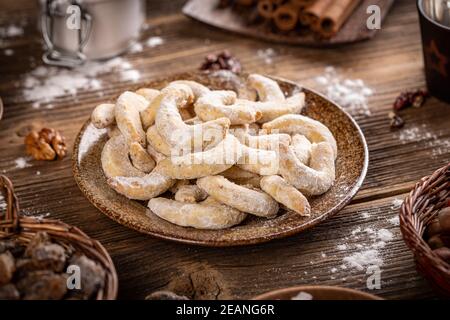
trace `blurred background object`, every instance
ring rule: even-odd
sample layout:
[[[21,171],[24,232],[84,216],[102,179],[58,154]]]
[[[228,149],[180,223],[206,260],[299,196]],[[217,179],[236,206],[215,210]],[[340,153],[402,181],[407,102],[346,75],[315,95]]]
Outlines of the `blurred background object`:
[[[426,15],[431,19],[442,25],[450,27],[450,0],[419,0],[419,4]]]
[[[3,113],[3,105],[1,97],[0,98],[0,121],[2,119]]]
[[[380,26],[393,5],[394,0],[341,0],[337,1],[327,0],[188,0],[183,9],[183,13],[194,19],[215,27],[244,35],[274,42],[321,47],[328,47],[356,42],[373,38],[380,28],[368,26],[368,18],[372,16],[372,9],[377,7],[379,14],[376,19]]]
[[[446,0],[418,0],[418,6],[421,29],[426,80],[428,89],[432,95],[446,102],[450,102],[450,40],[450,1]]]
[[[125,1],[107,0],[81,0],[77,1],[63,0],[39,0],[40,16],[40,28],[48,50],[44,55],[44,61],[49,64],[67,66],[71,67],[82,63],[88,59],[104,59],[118,55],[126,51],[139,36],[141,28],[145,20],[145,0],[129,0]]]

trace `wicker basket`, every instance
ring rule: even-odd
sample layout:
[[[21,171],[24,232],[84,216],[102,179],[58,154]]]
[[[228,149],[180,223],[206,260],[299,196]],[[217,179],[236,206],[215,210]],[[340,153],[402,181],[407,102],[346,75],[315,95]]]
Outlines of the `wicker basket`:
[[[19,215],[19,203],[14,191],[12,183],[6,176],[0,175],[0,193],[4,191],[7,206],[5,215],[0,211],[0,240],[9,239],[14,239],[26,245],[37,232],[46,232],[54,242],[61,245],[66,248],[71,247],[77,252],[85,255],[100,264],[103,268],[105,272],[105,283],[102,290],[97,291],[96,300],[113,300],[117,298],[118,280],[115,268],[109,255],[103,246],[97,241],[90,238],[78,228],[66,224],[60,221],[49,219],[43,219],[32,217],[23,217]]]
[[[435,217],[440,209],[448,205],[450,194],[450,163],[435,172],[430,176],[422,178],[415,186],[405,200],[400,211],[400,226],[403,237],[406,243],[413,251],[418,269],[430,282],[434,286],[437,291],[446,296],[450,296],[450,265],[433,252],[423,238],[423,235],[428,225]]]

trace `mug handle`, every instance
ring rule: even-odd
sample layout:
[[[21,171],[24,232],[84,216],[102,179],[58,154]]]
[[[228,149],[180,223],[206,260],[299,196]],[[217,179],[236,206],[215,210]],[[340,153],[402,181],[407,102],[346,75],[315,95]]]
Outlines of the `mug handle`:
[[[75,67],[82,64],[87,60],[86,55],[82,52],[89,39],[92,27],[92,16],[76,1],[71,1],[71,3],[78,6],[81,11],[82,27],[78,31],[78,42],[77,49],[73,51],[62,50],[58,50],[52,41],[53,27],[53,18],[58,17],[65,16],[65,14],[60,12],[56,12],[52,5],[57,0],[46,0],[45,9],[41,16],[41,28],[44,40],[48,50],[43,54],[43,59],[45,63],[52,65],[68,67]]]

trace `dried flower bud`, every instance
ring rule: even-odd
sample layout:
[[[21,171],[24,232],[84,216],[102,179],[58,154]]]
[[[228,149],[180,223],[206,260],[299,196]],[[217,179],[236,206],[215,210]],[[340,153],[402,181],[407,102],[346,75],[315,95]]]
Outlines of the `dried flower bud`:
[[[232,55],[228,50],[226,50],[218,54],[208,54],[205,58],[203,63],[200,68],[200,70],[216,71],[221,70],[229,70],[234,73],[240,73],[242,68],[240,62],[234,57]]]
[[[421,107],[424,103],[429,95],[427,91],[426,90],[418,89],[419,90],[402,92],[396,99],[393,105],[393,110],[398,111],[407,108],[411,106],[416,107]]]
[[[399,129],[403,127],[405,123],[405,122],[399,115],[394,112],[390,112],[389,115],[388,115],[391,121],[390,120],[390,125],[391,129]]]
[[[61,159],[65,157],[67,153],[65,138],[57,131],[53,129],[47,128],[43,128],[40,132],[33,131],[28,134],[25,139],[26,152],[30,155],[37,160],[53,160],[57,157]]]

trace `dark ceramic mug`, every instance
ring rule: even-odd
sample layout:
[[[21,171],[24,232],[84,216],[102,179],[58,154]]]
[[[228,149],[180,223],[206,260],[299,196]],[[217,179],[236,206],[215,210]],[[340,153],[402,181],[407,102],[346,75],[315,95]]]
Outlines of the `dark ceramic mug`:
[[[420,20],[422,40],[425,68],[426,80],[429,92],[434,96],[442,100],[450,103],[450,12],[450,8],[447,7],[447,1],[439,0],[418,0],[418,8]]]

